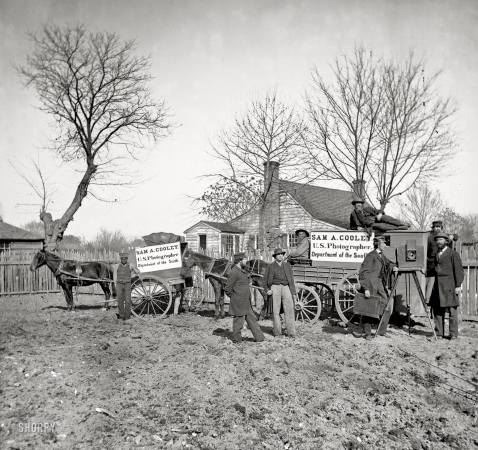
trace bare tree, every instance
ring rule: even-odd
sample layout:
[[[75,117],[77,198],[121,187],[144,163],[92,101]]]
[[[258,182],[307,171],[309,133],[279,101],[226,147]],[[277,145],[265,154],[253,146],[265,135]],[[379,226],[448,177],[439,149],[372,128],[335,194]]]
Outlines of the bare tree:
[[[397,201],[400,213],[400,218],[405,222],[411,223],[414,229],[424,230],[429,229],[433,220],[436,220],[441,217],[445,206],[438,191],[433,191],[427,184],[418,184],[410,189],[405,193],[404,198],[399,197]]]
[[[54,195],[57,191],[57,187],[52,183],[51,179],[54,175],[51,173],[47,174],[42,168],[39,161],[36,161],[32,158],[30,158],[30,162],[31,168],[24,164],[23,169],[18,168],[19,164],[15,165],[10,160],[10,165],[15,171],[32,189],[35,194],[38,198],[39,202],[31,205],[40,206],[40,211],[46,211],[49,207]],[[36,222],[32,221],[28,224],[35,224],[33,229],[26,228],[27,230],[36,232],[44,238],[46,235],[46,223],[42,222]],[[37,225],[38,223],[41,227],[41,230]]]
[[[305,139],[316,178],[339,180],[372,203],[379,202],[382,209],[395,197],[403,193],[417,182],[433,177],[454,148],[450,120],[457,109],[454,101],[439,95],[435,84],[441,72],[435,72],[429,78],[424,78],[425,62],[417,59],[412,52],[403,61],[376,59],[362,47],[357,47],[352,56],[344,55],[336,61],[333,69],[334,83],[328,86],[315,68],[312,72],[312,84],[305,97],[309,124]]]
[[[46,226],[46,248],[55,250],[65,231],[87,194],[95,195],[90,188],[94,186],[115,186],[127,184],[133,180],[135,174],[124,168],[141,156],[140,149],[147,144],[154,144],[172,132],[165,101],[153,99],[148,84],[151,79],[149,57],[135,55],[135,41],[121,42],[117,34],[105,32],[88,32],[83,24],[72,28],[48,25],[39,33],[30,35],[34,48],[23,66],[17,67],[27,86],[33,86],[36,90],[41,103],[40,109],[53,117],[53,127],[56,134],[50,149],[65,162],[81,168],[82,177],[71,202],[61,218],[54,220],[45,207],[39,216]]]
[[[305,177],[306,170],[303,157],[302,136],[304,132],[304,121],[293,107],[287,105],[278,98],[276,88],[266,92],[264,96],[254,98],[247,109],[243,113],[236,116],[232,126],[219,132],[215,143],[211,143],[214,156],[223,162],[225,167],[224,172],[214,175],[220,179],[235,183],[254,197],[257,193],[249,184],[243,181],[245,177],[258,177],[264,181],[263,190],[259,198],[260,212],[260,239],[262,248],[266,247],[266,235],[269,225],[265,221],[266,211],[270,203],[274,201],[271,189],[272,172],[276,169],[276,162],[280,164],[281,174],[283,178],[296,180]]]
[[[240,215],[250,210],[260,199],[263,189],[263,182],[254,177],[241,177],[238,182],[227,179],[221,179],[209,187],[202,196],[195,200],[204,204],[200,212],[212,220],[227,222]]]
[[[443,163],[448,158],[455,148],[452,130],[449,125],[450,119],[456,111],[456,106],[453,100],[441,97],[435,89],[436,81],[441,72],[435,72],[425,78],[425,64],[423,60],[416,61],[413,53],[404,61],[392,61],[385,64],[381,71],[382,87],[386,99],[380,118],[379,127],[380,131],[378,152],[374,152],[369,169],[381,209],[394,197],[406,191],[418,181],[433,178],[438,171],[444,167]]]
[[[335,83],[329,86],[315,67],[312,71],[312,83],[305,97],[309,125],[304,136],[314,177],[320,179],[339,180],[345,183],[361,197],[367,196],[362,183],[354,184],[355,179],[367,184],[370,179],[369,165],[373,154],[377,150],[379,130],[379,117],[383,108],[384,94],[381,84],[381,79],[377,69],[380,60],[374,61],[372,55],[367,55],[363,47],[357,47],[351,57],[345,55],[336,59],[332,69]]]

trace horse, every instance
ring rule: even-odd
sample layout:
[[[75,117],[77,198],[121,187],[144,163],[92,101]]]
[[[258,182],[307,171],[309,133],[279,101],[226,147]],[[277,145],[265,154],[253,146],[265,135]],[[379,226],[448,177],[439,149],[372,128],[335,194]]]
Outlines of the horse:
[[[59,284],[63,290],[69,311],[72,311],[75,307],[73,300],[72,286],[88,286],[95,283],[99,283],[105,295],[105,303],[104,308],[109,309],[110,289],[109,284],[113,279],[113,269],[111,265],[107,263],[98,261],[85,262],[79,263],[72,260],[65,260],[56,254],[45,250],[41,250],[36,253],[30,265],[30,270],[33,271],[46,264],[54,274]],[[113,297],[116,298],[116,290],[113,283]]]
[[[224,305],[224,283],[232,267],[232,263],[228,259],[222,258],[216,259],[195,251],[187,249],[183,255],[183,268],[187,271],[196,266],[201,270],[206,273],[206,277],[210,282],[213,287],[215,295],[215,319],[225,318]],[[261,310],[260,318],[262,318],[267,314],[268,304],[267,287],[263,276],[268,264],[260,260],[249,260],[246,264],[246,269],[251,275],[252,285],[258,287],[264,300],[264,305]]]

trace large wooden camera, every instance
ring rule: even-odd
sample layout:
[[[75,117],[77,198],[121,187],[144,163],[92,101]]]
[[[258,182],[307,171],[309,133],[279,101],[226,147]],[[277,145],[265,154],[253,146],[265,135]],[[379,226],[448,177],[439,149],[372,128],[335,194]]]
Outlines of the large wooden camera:
[[[397,264],[400,270],[401,269],[419,270],[423,269],[425,261],[425,249],[423,245],[417,244],[417,240],[407,240],[405,245],[398,245],[396,248],[396,252]]]

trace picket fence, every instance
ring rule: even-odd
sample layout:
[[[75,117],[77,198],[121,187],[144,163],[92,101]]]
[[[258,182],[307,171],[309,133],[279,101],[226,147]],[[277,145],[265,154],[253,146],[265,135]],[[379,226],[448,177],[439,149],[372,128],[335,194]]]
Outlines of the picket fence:
[[[29,269],[34,253],[30,252],[13,253],[3,252],[0,256],[0,296],[7,295],[42,293],[53,293],[62,292],[52,272],[45,265],[33,273]],[[474,316],[478,315],[478,246],[466,246],[457,241],[456,249],[461,255],[465,274],[465,278],[462,286],[461,303],[461,314]],[[114,252],[82,252],[74,250],[66,250],[60,253],[63,258],[79,261],[102,261],[110,263],[119,262],[119,255]],[[195,288],[200,296],[204,298],[204,302],[214,302],[214,293],[211,283],[205,279],[203,272],[194,267],[192,274]],[[272,261],[272,255],[270,251],[261,251],[257,250],[245,252],[248,259],[259,259],[268,262]],[[80,288],[79,293],[104,295],[99,285],[94,285]],[[233,254],[222,254],[218,252],[205,251],[204,254],[216,258],[226,258],[232,260]]]

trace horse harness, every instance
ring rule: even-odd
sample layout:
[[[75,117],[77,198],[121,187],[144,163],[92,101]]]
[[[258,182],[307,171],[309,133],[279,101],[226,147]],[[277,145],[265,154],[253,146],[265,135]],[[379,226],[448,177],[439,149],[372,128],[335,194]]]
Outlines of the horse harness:
[[[214,258],[205,272],[206,278],[212,277],[216,279],[222,283],[226,281],[227,279],[225,275],[233,265],[234,265],[232,261],[228,261],[225,263],[216,264],[222,260]],[[262,275],[254,271],[256,265],[257,259],[255,259],[253,265],[251,269],[245,269],[249,274],[251,276],[263,277]],[[218,274],[212,273],[212,269],[217,268],[222,269],[222,265],[225,268]]]

